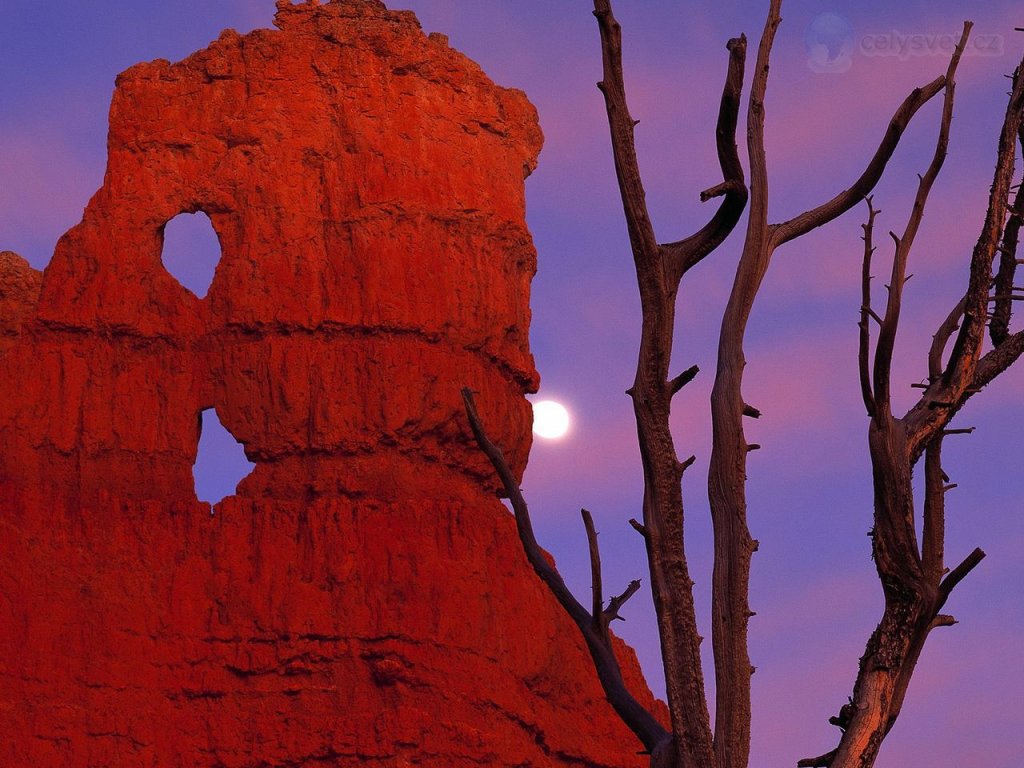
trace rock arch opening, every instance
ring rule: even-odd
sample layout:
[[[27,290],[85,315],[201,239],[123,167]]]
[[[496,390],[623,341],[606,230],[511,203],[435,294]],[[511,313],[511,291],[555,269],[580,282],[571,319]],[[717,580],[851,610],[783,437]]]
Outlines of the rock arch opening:
[[[205,298],[222,254],[219,239],[207,214],[201,211],[194,213],[181,213],[165,224],[163,249],[161,258],[164,268],[187,289],[200,298]]]
[[[256,465],[247,459],[242,446],[221,423],[214,408],[209,408],[200,413],[200,436],[196,460],[193,469],[196,496],[199,500],[215,505],[228,496],[234,495],[239,482],[249,474]]]

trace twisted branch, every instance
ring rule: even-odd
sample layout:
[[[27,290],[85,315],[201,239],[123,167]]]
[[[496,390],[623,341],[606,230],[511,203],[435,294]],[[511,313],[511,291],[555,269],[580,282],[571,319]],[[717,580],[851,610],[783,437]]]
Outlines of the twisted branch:
[[[532,567],[579,629],[587,646],[608,701],[622,720],[636,735],[648,751],[662,750],[671,737],[652,714],[635,699],[624,683],[607,628],[609,620],[600,609],[600,562],[592,520],[585,514],[594,570],[595,609],[593,613],[587,611],[575,598],[536,540],[528,507],[517,481],[500,448],[489,439],[480,420],[471,389],[462,388],[462,397],[467,417],[476,442],[492,464],[512,505],[519,537],[525,554]],[[639,583],[617,599],[616,610],[639,587]]]

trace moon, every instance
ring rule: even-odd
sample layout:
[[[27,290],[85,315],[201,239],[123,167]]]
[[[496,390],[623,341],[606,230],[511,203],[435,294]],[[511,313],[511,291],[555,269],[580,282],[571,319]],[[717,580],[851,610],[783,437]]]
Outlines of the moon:
[[[558,439],[563,437],[567,434],[570,424],[570,416],[568,410],[560,403],[548,400],[533,403],[533,433],[542,439]]]

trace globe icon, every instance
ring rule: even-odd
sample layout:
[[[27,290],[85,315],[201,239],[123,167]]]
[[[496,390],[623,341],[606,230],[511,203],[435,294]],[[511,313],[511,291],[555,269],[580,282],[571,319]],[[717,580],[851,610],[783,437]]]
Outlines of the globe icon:
[[[812,71],[822,73],[840,73],[848,71],[852,65],[852,56],[854,48],[853,28],[845,18],[835,13],[821,13],[808,26],[804,39],[808,60],[808,66]]]

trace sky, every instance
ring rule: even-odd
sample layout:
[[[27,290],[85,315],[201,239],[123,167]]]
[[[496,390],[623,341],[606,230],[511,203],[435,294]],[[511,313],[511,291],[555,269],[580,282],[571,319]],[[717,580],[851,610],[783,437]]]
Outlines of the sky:
[[[765,414],[747,427],[749,439],[763,446],[749,461],[749,524],[761,547],[753,562],[751,654],[755,666],[752,767],[783,766],[834,747],[838,733],[826,723],[851,692],[858,658],[881,613],[881,595],[870,554],[871,482],[856,365],[862,207],[817,232],[778,249],[756,305],[748,334],[745,397]],[[538,109],[547,144],[527,185],[528,217],[540,258],[533,289],[531,343],[542,379],[540,396],[564,402],[573,414],[573,429],[563,441],[536,441],[523,484],[539,535],[580,597],[590,592],[579,509],[586,505],[598,523],[609,588],[647,575],[642,543],[626,521],[639,516],[642,486],[631,404],[623,391],[632,383],[639,330],[638,301],[599,92],[600,56],[596,24],[585,0],[391,0],[390,7],[416,10],[426,31],[441,31],[499,84],[524,89]],[[45,266],[60,235],[76,223],[103,176],[107,110],[115,75],[140,60],[183,58],[230,27],[242,32],[271,24],[273,0],[73,0],[57,3],[4,0],[0,40],[0,249],[16,250],[38,268]],[[956,591],[947,607],[962,623],[932,633],[898,723],[883,748],[878,767],[1018,768],[1024,748],[1020,693],[1023,687],[1024,477],[1024,369],[998,380],[959,415],[954,425],[978,427],[974,435],[947,439],[945,469],[960,486],[948,496],[948,557],[955,562],[979,545],[989,556]],[[765,103],[772,220],[786,219],[829,198],[856,178],[873,152],[891,113],[909,91],[945,72],[949,40],[960,33],[965,4],[944,0],[845,3],[786,0]],[[652,217],[661,241],[675,240],[699,228],[712,211],[697,194],[720,180],[712,136],[730,37],[745,31],[754,50],[767,10],[767,1],[619,0],[628,93]],[[968,256],[981,226],[1010,73],[1024,52],[1024,12],[1008,1],[971,4],[975,43],[961,63],[949,158],[933,194],[911,263],[894,375],[898,408],[912,404],[931,334],[964,289]],[[686,277],[679,300],[675,368],[699,364],[703,373],[676,399],[673,421],[679,455],[698,457],[684,480],[689,559],[703,634],[708,635],[711,546],[705,487],[709,444],[708,396],[713,376],[717,330],[742,240],[742,225],[718,252]],[[938,100],[918,114],[875,193],[879,233],[903,229],[917,180],[934,151]],[[663,691],[655,628],[646,588],[629,603],[617,631],[637,648],[653,689]],[[202,233],[183,232],[183,249],[202,251]],[[891,254],[881,236],[876,273]]]

